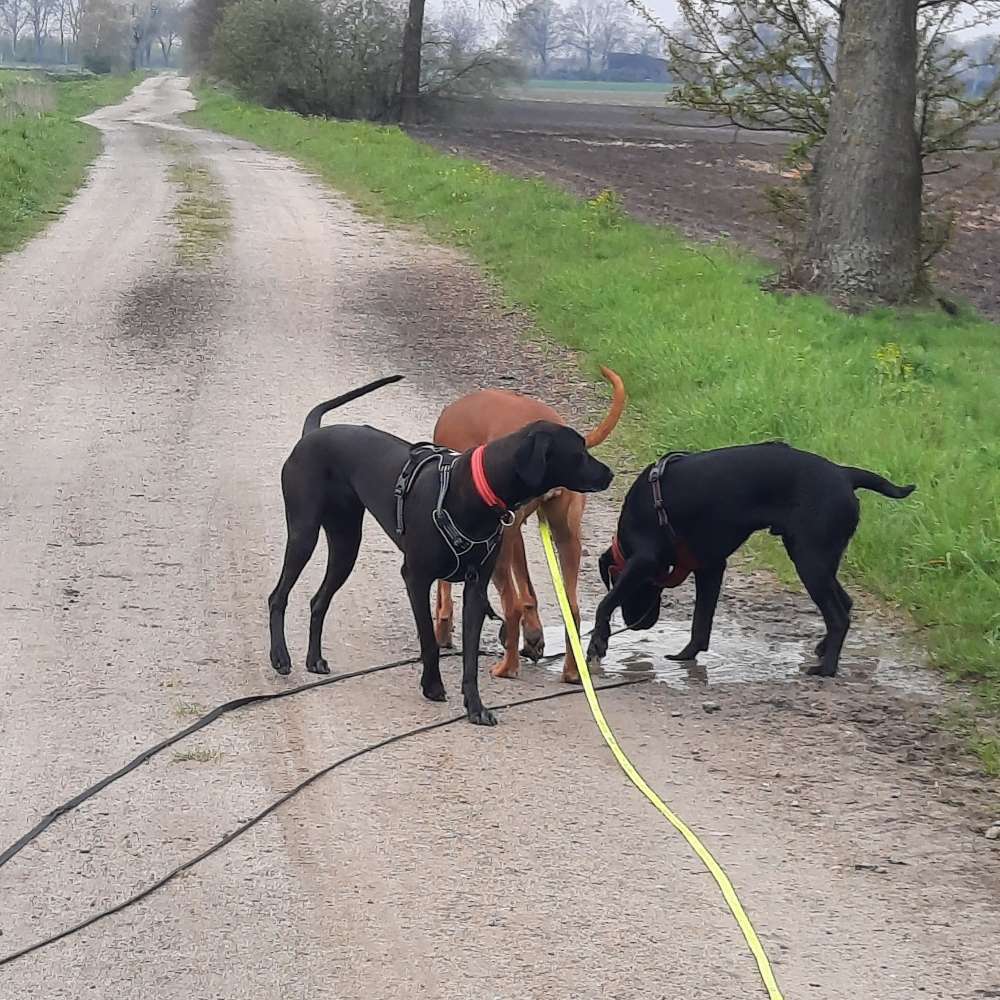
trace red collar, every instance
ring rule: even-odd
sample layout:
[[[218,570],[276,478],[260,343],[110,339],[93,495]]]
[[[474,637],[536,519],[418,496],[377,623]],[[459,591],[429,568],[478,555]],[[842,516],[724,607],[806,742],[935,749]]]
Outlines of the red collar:
[[[698,562],[685,543],[680,539],[675,537],[675,546],[677,562],[668,573],[655,577],[652,582],[661,589],[677,587],[687,579],[691,572],[699,568]],[[612,538],[611,551],[612,563],[608,570],[610,580],[613,585],[615,580],[625,568],[626,560],[616,533]]]
[[[484,456],[485,446],[481,445],[473,450],[471,458],[471,469],[474,486],[481,500],[489,507],[506,513],[510,508],[499,498],[490,485],[484,467]]]

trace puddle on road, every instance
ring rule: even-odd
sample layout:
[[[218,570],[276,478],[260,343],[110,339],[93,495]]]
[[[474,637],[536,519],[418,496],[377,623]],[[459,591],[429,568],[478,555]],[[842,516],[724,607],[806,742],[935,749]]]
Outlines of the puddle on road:
[[[711,651],[699,654],[698,663],[680,663],[666,659],[665,654],[680,651],[689,639],[689,623],[679,622],[675,625],[661,623],[646,632],[625,632],[612,637],[600,672],[607,676],[647,677],[675,688],[688,690],[722,684],[773,682],[793,682],[805,676],[805,670],[816,661],[812,651],[821,635],[820,629],[799,639],[765,635],[728,623],[716,623],[713,630]],[[910,662],[901,647],[880,651],[852,640],[849,636],[839,671],[853,679],[871,680],[904,693],[928,696],[940,692],[940,683],[930,671],[918,665],[916,653]],[[565,647],[562,627],[548,626],[544,629],[546,655],[562,655]],[[545,664],[552,673],[561,672],[561,661]],[[584,622],[584,632],[589,631],[592,623]]]

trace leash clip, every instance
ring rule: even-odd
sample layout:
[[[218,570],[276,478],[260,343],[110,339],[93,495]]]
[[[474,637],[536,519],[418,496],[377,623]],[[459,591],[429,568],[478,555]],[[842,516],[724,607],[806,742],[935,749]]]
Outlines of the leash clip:
[[[499,520],[504,527],[511,527],[514,523],[516,519],[516,516],[514,512],[510,510],[506,510]]]

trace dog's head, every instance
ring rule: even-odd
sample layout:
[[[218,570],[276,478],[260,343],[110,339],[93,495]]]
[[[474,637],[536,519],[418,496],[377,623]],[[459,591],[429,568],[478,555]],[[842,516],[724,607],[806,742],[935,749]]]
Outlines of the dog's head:
[[[582,493],[598,492],[607,489],[614,477],[610,468],[590,455],[583,437],[571,428],[546,421],[539,421],[524,427],[514,455],[514,474],[522,487],[525,497],[539,497],[554,489],[563,488]]]
[[[652,582],[646,582],[638,585],[631,586],[623,597],[621,605],[622,616],[626,627],[632,630],[646,630],[651,628],[657,623],[660,612],[662,589]],[[616,543],[603,552],[599,559],[599,572],[606,588],[610,590],[620,573],[624,570],[625,561]]]

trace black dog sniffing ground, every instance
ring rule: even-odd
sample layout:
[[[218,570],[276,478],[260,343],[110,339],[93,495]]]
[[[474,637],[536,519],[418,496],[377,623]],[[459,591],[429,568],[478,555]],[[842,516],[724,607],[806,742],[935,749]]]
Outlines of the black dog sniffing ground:
[[[271,662],[277,673],[288,674],[292,668],[283,628],[288,596],[314,550],[321,527],[329,542],[326,576],[312,601],[306,668],[313,673],[330,672],[321,652],[322,625],[333,597],[352,573],[360,548],[364,515],[368,509],[403,554],[402,572],[419,634],[423,667],[421,686],[427,699],[445,701],[429,599],[430,588],[436,580],[463,581],[463,697],[470,722],[495,726],[496,718],[481,702],[478,684],[478,653],[487,604],[487,588],[496,560],[501,529],[513,521],[512,509],[557,487],[585,493],[605,490],[614,478],[610,469],[589,454],[583,437],[571,428],[544,421],[535,422],[512,434],[460,455],[431,445],[415,445],[371,427],[348,425],[319,427],[324,413],[401,378],[391,375],[314,407],[305,420],[302,436],[283,466],[281,479],[289,534],[280,580],[269,598]]]
[[[696,599],[690,643],[671,659],[690,660],[709,647],[712,624],[728,557],[755,532],[764,529],[781,538],[804,586],[822,614],[828,632],[815,649],[819,661],[809,672],[825,676],[835,676],[854,603],[836,578],[842,556],[858,525],[860,505],[854,491],[861,487],[894,499],[906,498],[916,487],[895,485],[874,472],[835,464],[823,457],[776,442],[668,455],[641,472],[625,498],[613,544],[600,556],[600,573],[609,592],[598,607],[587,658],[594,665],[606,654],[612,612],[620,606],[627,627],[646,630],[658,621],[662,589],[679,585],[691,572],[695,575]]]

